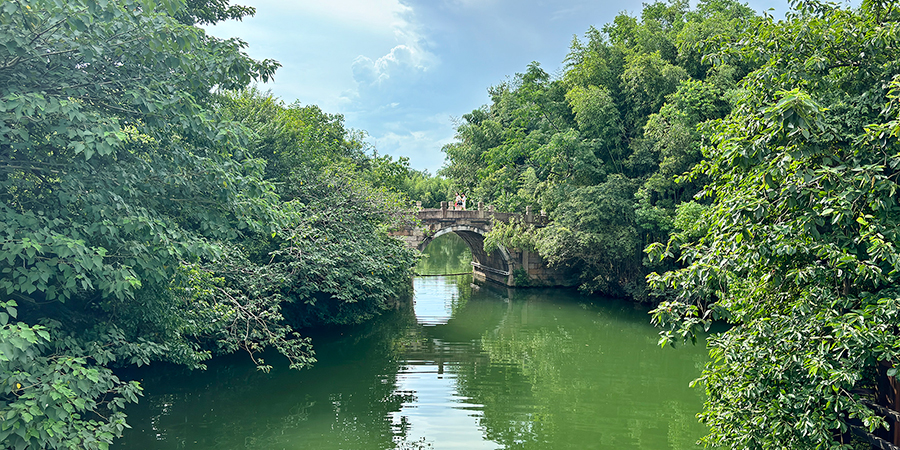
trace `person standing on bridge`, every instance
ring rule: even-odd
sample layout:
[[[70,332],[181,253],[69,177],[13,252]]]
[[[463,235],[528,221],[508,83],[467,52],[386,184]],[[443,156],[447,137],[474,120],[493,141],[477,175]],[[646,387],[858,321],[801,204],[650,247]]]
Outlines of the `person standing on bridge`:
[[[461,196],[461,209],[464,210],[466,209],[466,196],[467,195],[463,194]]]
[[[457,190],[454,203],[454,210],[460,209],[462,207],[463,203],[463,198]]]

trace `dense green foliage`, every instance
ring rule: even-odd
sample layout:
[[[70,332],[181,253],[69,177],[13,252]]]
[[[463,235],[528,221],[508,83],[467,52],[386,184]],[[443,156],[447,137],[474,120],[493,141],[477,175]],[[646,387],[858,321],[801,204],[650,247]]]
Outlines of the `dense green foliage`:
[[[549,263],[578,272],[583,290],[648,300],[647,272],[661,297],[672,296],[654,311],[653,320],[663,328],[662,344],[691,338],[715,320],[729,321],[731,328],[710,338],[713,359],[700,378],[709,396],[702,418],[711,428],[707,443],[732,448],[844,448],[848,429],[873,431],[886,424],[865,405],[865,393],[900,355],[900,255],[898,251],[900,152],[900,9],[892,2],[867,1],[853,11],[816,0],[797,1],[785,21],[757,17],[733,0],[646,4],[639,18],[625,15],[573,42],[564,73],[554,79],[535,62],[511,80],[490,89],[492,103],[463,116],[440,177],[409,169],[408,160],[379,156],[339,117],[310,106],[287,104],[247,86],[271,78],[278,63],[247,58],[242,41],[214,39],[195,26],[250,15],[254,10],[219,0],[9,0],[0,5],[0,268],[0,444],[6,448],[106,448],[125,426],[124,404],[138,400],[140,385],[117,378],[113,367],[164,360],[199,369],[214,354],[246,350],[262,370],[261,349],[275,346],[297,369],[315,361],[310,342],[297,333],[299,327],[360,322],[391,307],[406,288],[415,255],[387,232],[407,219],[410,198],[433,208],[457,190],[504,210],[544,209],[552,218],[548,227],[498,223],[485,245],[534,249]]]
[[[441,176],[435,176],[430,174],[426,171],[420,171],[410,170],[404,180],[400,190],[406,194],[411,200],[422,202],[422,208],[440,208],[441,202],[445,201],[452,202],[455,196],[452,190],[450,180]]]
[[[399,196],[390,189],[404,180],[405,164],[370,155],[356,134],[345,129],[341,117],[326,114],[314,107],[286,106],[258,92],[226,93],[272,77],[278,63],[252,60],[242,53],[243,41],[214,39],[190,24],[242,17],[253,10],[219,1],[94,1],[12,0],[0,5],[0,269],[4,297],[0,306],[0,446],[7,448],[105,448],[125,425],[122,406],[137,399],[139,385],[116,378],[111,367],[162,360],[199,368],[213,354],[242,349],[254,356],[265,346],[276,346],[297,368],[315,361],[309,342],[294,331],[302,325],[357,322],[388,308],[406,288],[415,253],[387,235],[387,228],[406,217]]]
[[[583,40],[574,40],[564,73],[555,80],[535,63],[509,81],[490,89],[492,104],[465,115],[457,130],[457,141],[445,147],[448,163],[442,173],[452,180],[455,189],[470,192],[470,200],[495,204],[500,210],[521,211],[528,205],[548,212],[552,224],[540,230],[519,230],[519,242],[507,242],[495,235],[498,244],[533,247],[551,264],[578,271],[582,290],[648,300],[644,277],[652,268],[645,267],[642,249],[651,242],[665,241],[675,229],[677,204],[691,199],[702,184],[702,180],[677,185],[673,179],[701,160],[698,124],[725,116],[730,110],[729,96],[750,64],[741,63],[712,66],[701,61],[703,43],[720,35],[733,36],[757,20],[749,9],[729,0],[702,1],[694,11],[684,2],[646,4],[640,18],[621,14],[601,30],[590,29]]]
[[[527,205],[548,210],[553,222],[541,230],[519,224],[499,225],[485,243],[535,249],[550,263],[579,270],[583,289],[644,299],[653,294],[663,299],[652,318],[663,329],[661,344],[690,340],[716,321],[727,321],[732,327],[709,338],[713,359],[698,381],[707,388],[708,402],[700,418],[711,428],[706,444],[737,449],[850,448],[851,432],[860,436],[886,428],[886,421],[868,406],[872,388],[896,374],[900,328],[900,255],[898,251],[900,139],[900,10],[895,2],[866,1],[857,9],[813,0],[796,2],[784,21],[753,17],[745,7],[726,1],[700,2],[695,11],[680,2],[647,4],[639,18],[621,14],[610,24],[574,42],[564,74],[554,80],[535,63],[512,80],[491,89],[492,104],[466,115],[455,142],[445,148],[449,163],[445,172],[455,184],[472,191],[472,197],[515,211]],[[647,291],[641,280],[650,271],[654,292]],[[642,260],[640,249],[647,245],[652,258]]]
[[[222,100],[219,111],[237,120],[250,131],[249,154],[266,160],[267,176],[282,201],[280,208],[292,217],[269,236],[261,234],[243,242],[248,261],[229,260],[235,265],[226,272],[231,272],[250,263],[262,271],[245,280],[235,279],[237,291],[247,293],[259,279],[264,279],[266,296],[289,301],[285,313],[295,326],[354,323],[367,318],[390,306],[408,287],[408,272],[414,262],[413,253],[387,234],[388,229],[408,219],[405,196],[397,191],[408,170],[405,162],[369,155],[359,137],[344,129],[342,117],[325,113],[315,106],[285,105],[268,95],[250,89]]]
[[[652,247],[653,254],[677,257],[688,267],[654,277],[656,283],[677,294],[677,300],[662,303],[654,312],[654,321],[663,327],[663,344],[691,337],[714,320],[727,320],[734,327],[709,339],[713,359],[700,378],[709,398],[702,418],[711,428],[706,443],[734,449],[846,449],[850,431],[875,431],[887,423],[865,404],[865,388],[873,388],[878,378],[897,374],[878,365],[898,361],[900,324],[900,206],[898,200],[900,169],[900,50],[900,12],[893,2],[865,2],[855,11],[816,1],[795,2],[785,21],[765,20],[738,45],[723,47],[709,58],[722,64],[740,61],[762,64],[744,79],[731,115],[709,127],[711,141],[704,151],[709,160],[694,169],[694,175],[708,177],[710,182],[703,192],[714,204],[695,215],[694,226],[665,244]]]

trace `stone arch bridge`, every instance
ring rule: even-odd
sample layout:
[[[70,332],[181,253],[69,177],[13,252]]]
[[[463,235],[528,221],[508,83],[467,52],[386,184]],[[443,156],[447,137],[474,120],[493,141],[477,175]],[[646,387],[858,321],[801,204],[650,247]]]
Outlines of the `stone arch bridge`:
[[[493,207],[486,207],[479,202],[477,210],[457,210],[448,206],[448,202],[442,202],[440,209],[419,209],[418,214],[419,224],[401,229],[390,233],[405,241],[408,246],[422,250],[434,239],[444,234],[455,233],[465,241],[471,250],[473,258],[473,276],[478,282],[490,281],[509,286],[523,285],[532,286],[548,286],[571,285],[570,281],[558,271],[550,269],[537,253],[515,249],[502,248],[490,254],[485,252],[483,244],[485,235],[492,230],[494,221],[509,222],[513,217],[540,228],[547,225],[547,215],[534,215],[529,206],[524,215],[518,214],[494,212]]]

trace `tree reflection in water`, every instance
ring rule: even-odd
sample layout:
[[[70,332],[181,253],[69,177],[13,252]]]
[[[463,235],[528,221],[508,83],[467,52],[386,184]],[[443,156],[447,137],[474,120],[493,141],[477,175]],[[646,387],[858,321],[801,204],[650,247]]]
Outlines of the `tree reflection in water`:
[[[481,349],[490,357],[487,367],[463,366],[458,378],[460,394],[483,406],[482,424],[487,438],[509,448],[559,449],[604,448],[615,449],[636,448],[696,449],[695,442],[706,430],[694,419],[702,404],[702,392],[687,386],[706,361],[705,347],[683,348],[675,352],[658,348],[656,334],[648,323],[646,309],[628,303],[610,300],[594,304],[574,294],[540,290],[515,292],[499,325],[485,331],[480,338]]]
[[[132,428],[116,447],[133,449],[210,448],[254,448],[375,450],[424,448],[509,449],[691,449],[704,430],[694,417],[702,405],[702,393],[687,386],[707,360],[704,348],[660,349],[645,308],[624,302],[584,297],[565,290],[514,290],[492,285],[472,286],[471,275],[451,277],[419,277],[414,280],[415,299],[370,324],[312,332],[320,362],[311,370],[289,371],[277,355],[267,355],[274,369],[268,374],[256,371],[252,363],[239,355],[212,361],[208,371],[191,373],[162,365],[133,372],[148,389],[140,404],[127,410]],[[445,270],[465,259],[437,240],[430,267]]]

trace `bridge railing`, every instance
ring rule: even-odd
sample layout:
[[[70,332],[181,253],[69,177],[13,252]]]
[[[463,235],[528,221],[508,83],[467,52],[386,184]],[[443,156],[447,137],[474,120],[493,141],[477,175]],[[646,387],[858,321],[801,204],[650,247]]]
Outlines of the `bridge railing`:
[[[548,217],[542,210],[540,214],[534,214],[531,207],[527,205],[525,214],[513,213],[496,212],[493,205],[486,205],[482,202],[478,202],[477,209],[457,209],[449,204],[449,202],[441,202],[441,209],[425,209],[421,208],[421,202],[417,202],[418,212],[418,216],[420,220],[463,219],[493,219],[499,221],[507,222],[513,217],[520,218],[526,223],[542,226],[548,224]]]

